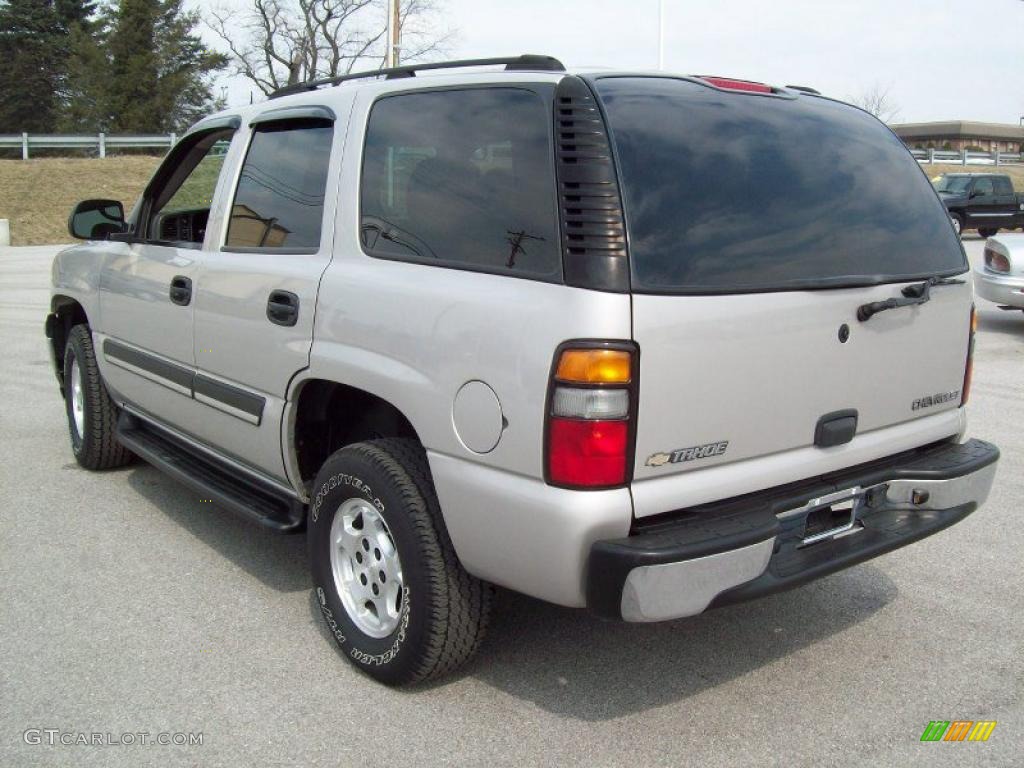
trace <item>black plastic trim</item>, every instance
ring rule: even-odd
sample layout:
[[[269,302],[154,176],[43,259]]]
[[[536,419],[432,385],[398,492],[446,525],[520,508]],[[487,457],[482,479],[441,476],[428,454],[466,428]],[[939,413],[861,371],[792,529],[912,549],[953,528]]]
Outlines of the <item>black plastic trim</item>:
[[[574,287],[624,293],[631,290],[623,205],[608,130],[596,98],[585,81],[578,77],[565,77],[558,83],[554,99],[555,164],[565,283]]]
[[[200,374],[195,374],[193,388],[195,395],[201,395],[211,399],[254,417],[257,421],[261,420],[266,400],[264,397],[252,393],[248,391],[216,380]]]
[[[596,542],[591,549],[587,572],[587,606],[593,613],[609,618],[621,618],[621,595],[630,570],[637,567],[685,561],[748,546],[777,536],[776,551],[764,576],[715,598],[714,606],[787,589],[910,543],[951,525],[974,510],[975,504],[939,511],[909,512],[882,507],[863,518],[866,531],[803,549],[779,549],[781,541],[789,534],[776,515],[801,506],[810,499],[858,485],[864,487],[898,479],[947,480],[971,474],[997,461],[1000,453],[994,445],[977,439],[961,444],[946,442],[907,452],[839,472],[680,511],[635,525],[633,536]]]
[[[241,120],[240,116],[232,114],[202,120],[192,126],[182,137],[179,144],[186,139],[192,138],[199,134],[205,133],[216,130],[237,130],[241,125]]]
[[[487,58],[460,60],[385,68],[364,71],[290,85],[272,92],[268,98],[272,99],[316,89],[322,86],[335,86],[343,82],[359,79],[381,78],[394,79],[413,77],[420,71],[438,70],[482,66],[505,65],[506,71],[532,71],[565,72],[565,67],[557,58],[544,55],[526,54],[514,57]]]
[[[827,413],[820,417],[816,424],[814,438],[814,445],[823,448],[839,446],[851,441],[856,433],[858,422],[858,411],[854,409],[847,409]]]
[[[119,343],[110,339],[105,339],[103,345],[103,352],[105,357],[120,361],[138,368],[192,392],[194,375],[191,369],[164,360]]]
[[[258,126],[281,121],[298,120],[313,120],[334,123],[337,119],[334,111],[325,105],[298,105],[273,109],[260,113],[249,120],[249,126]]]
[[[136,417],[122,411],[117,428],[117,439],[134,453],[178,481],[196,490],[207,500],[212,501],[242,517],[272,530],[283,533],[295,532],[301,529],[305,520],[305,511],[301,502],[266,484],[240,476],[237,470],[208,456],[201,455],[184,442]]]

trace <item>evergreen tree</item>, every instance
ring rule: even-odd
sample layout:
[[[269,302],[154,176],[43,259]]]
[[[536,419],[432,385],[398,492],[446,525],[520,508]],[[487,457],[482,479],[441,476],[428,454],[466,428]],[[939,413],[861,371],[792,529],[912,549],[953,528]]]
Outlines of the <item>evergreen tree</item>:
[[[28,132],[45,133],[54,131],[58,113],[63,71],[62,45],[64,37],[64,28],[51,0],[7,0],[0,4],[0,81],[4,94],[0,100],[0,133]]]
[[[225,55],[207,50],[194,30],[199,21],[198,14],[183,11],[182,0],[122,0],[111,16],[107,49],[110,60],[109,76],[106,88],[109,98],[105,111],[110,116],[111,130],[127,132],[157,132],[180,131],[217,106],[210,88],[210,75],[227,64]]]

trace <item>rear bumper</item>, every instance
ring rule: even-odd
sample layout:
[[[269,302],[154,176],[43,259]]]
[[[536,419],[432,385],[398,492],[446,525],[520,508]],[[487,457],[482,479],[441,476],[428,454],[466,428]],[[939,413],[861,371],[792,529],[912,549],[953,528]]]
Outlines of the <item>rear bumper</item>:
[[[1000,305],[1024,308],[1024,277],[1005,275],[998,275],[982,268],[977,268],[974,272],[974,284],[977,295],[987,300]]]
[[[999,455],[997,447],[977,439],[962,444],[946,443],[905,453],[828,476],[675,513],[662,522],[646,523],[629,537],[595,542],[588,561],[587,602],[589,609],[604,617],[643,622],[665,620],[697,614],[710,607],[733,603],[792,588],[929,536],[963,519],[984,503],[992,484]],[[826,526],[826,536],[810,543],[814,529],[808,530],[809,515],[817,522],[827,510],[839,507],[839,496],[856,495],[846,530]]]

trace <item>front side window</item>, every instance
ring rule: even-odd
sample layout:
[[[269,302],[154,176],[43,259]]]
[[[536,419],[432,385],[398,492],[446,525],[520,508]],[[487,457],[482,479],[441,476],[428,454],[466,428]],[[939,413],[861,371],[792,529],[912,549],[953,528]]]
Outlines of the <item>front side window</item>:
[[[373,256],[548,279],[560,278],[561,264],[554,193],[553,155],[549,138],[550,112],[546,102],[534,91],[516,88],[478,88],[405,94],[383,98],[374,105],[370,115],[364,152],[361,192],[361,235],[364,246]]]
[[[254,130],[249,149],[242,167],[237,189],[231,208],[226,244],[230,248],[319,249],[327,175],[333,131],[332,125],[319,122],[291,122],[262,124]]]
[[[149,220],[147,239],[151,242],[197,248],[203,243],[213,198],[231,139],[231,131],[212,132],[201,138],[190,148],[169,158],[165,184],[154,198]]]

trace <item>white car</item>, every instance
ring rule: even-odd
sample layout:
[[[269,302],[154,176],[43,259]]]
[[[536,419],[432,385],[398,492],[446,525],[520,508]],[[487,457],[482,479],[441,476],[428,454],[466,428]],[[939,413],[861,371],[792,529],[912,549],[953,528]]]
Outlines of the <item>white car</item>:
[[[1014,234],[1008,233],[987,239],[984,252],[984,265],[975,269],[975,287],[977,295],[999,305],[1003,308],[1024,310],[1024,234]]]

